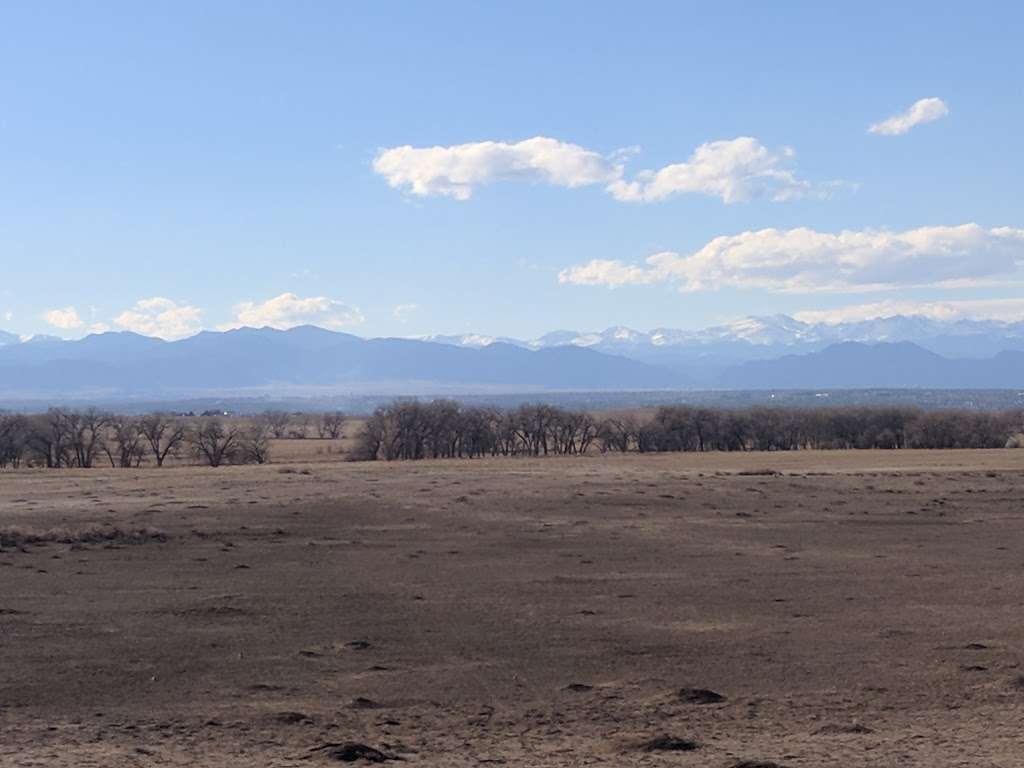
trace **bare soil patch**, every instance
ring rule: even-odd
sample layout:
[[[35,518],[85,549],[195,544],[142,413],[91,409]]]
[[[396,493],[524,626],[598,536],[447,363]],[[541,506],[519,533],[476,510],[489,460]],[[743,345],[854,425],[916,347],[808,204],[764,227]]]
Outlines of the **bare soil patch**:
[[[436,766],[788,766],[1006,766],[1020,763],[1020,724],[1024,719],[1024,568],[1024,451],[861,452],[632,456],[357,465],[302,455],[301,471],[282,473],[277,466],[2,473],[0,481],[0,766],[316,766],[344,762]]]

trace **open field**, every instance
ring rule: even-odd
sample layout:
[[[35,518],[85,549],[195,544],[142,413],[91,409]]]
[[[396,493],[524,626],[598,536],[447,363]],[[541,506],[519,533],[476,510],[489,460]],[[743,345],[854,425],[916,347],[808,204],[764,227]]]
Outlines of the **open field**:
[[[788,766],[1012,766],[1024,764],[1024,451],[860,451],[586,456],[570,458],[347,464],[309,440],[264,466],[0,472],[0,766],[304,766],[333,764],[330,745],[356,741],[417,766],[732,766],[747,760]],[[718,703],[694,703],[679,695],[685,687],[712,690],[726,697]]]

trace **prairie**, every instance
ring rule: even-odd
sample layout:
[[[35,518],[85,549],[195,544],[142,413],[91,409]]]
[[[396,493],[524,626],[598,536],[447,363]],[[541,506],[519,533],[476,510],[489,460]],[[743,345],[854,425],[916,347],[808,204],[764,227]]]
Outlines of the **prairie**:
[[[1021,761],[1019,726],[1024,719],[1024,450],[856,451],[575,456],[551,458],[347,463],[317,440],[275,445],[274,465],[0,472],[0,766],[301,766],[387,759],[430,766],[722,766],[1008,766]]]

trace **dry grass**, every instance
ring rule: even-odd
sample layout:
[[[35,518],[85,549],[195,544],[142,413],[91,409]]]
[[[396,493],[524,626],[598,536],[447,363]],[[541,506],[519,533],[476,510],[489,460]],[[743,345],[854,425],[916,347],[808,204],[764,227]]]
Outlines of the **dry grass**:
[[[1019,764],[1024,699],[1024,626],[1019,620],[1024,532],[1024,450],[611,456],[355,464],[312,453],[278,466],[11,473],[0,484],[0,531],[27,547],[0,552],[0,766],[278,766],[331,764],[331,749],[364,744],[414,765],[465,768],[487,764],[567,768],[581,765],[823,768],[864,764],[993,768]],[[161,546],[119,547],[116,532],[163,532]]]
[[[70,545],[90,545],[94,544],[115,545],[134,545],[167,541],[168,537],[165,532],[152,528],[124,529],[109,525],[99,525],[80,528],[53,528],[42,530],[13,526],[0,529],[0,549],[7,548],[21,549],[33,545],[56,543]]]

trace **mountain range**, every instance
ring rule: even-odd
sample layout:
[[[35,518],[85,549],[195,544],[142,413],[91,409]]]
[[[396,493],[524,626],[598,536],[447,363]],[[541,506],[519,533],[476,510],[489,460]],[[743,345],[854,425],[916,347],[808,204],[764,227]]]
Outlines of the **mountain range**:
[[[695,330],[660,328],[644,332],[621,326],[612,327],[600,332],[556,331],[528,340],[472,334],[422,337],[427,340],[460,346],[477,347],[499,342],[535,349],[572,345],[643,359],[651,358],[663,361],[679,355],[687,359],[699,355],[736,360],[772,357],[789,352],[813,352],[833,344],[850,341],[869,343],[910,341],[946,357],[986,357],[1011,348],[1024,350],[1024,319],[1014,322],[967,319],[943,320],[911,315],[900,315],[840,323],[805,322],[786,315],[747,317],[732,323]]]
[[[471,390],[589,389],[660,389],[679,387],[681,378],[669,370],[633,360],[573,346],[536,350],[498,343],[477,349],[399,338],[366,339],[307,325],[287,330],[244,328],[223,332],[204,332],[173,343],[128,332],[94,334],[77,341],[31,341],[0,346],[0,392],[20,396],[91,393],[108,394],[202,393],[256,389],[330,388],[347,391],[389,391],[412,394],[454,387]]]
[[[174,342],[123,332],[96,333],[74,342],[40,336],[25,340],[0,331],[0,395],[42,398],[103,395],[177,396],[232,391],[330,391],[408,394],[574,390],[771,389],[910,388],[1024,388],[1024,323],[971,320],[943,321],[905,315],[845,324],[806,323],[788,316],[755,317],[698,331],[663,329],[641,332],[619,326],[591,334],[559,330],[530,341],[477,335],[366,339],[307,325],[287,330],[245,328],[222,332],[205,332]]]

